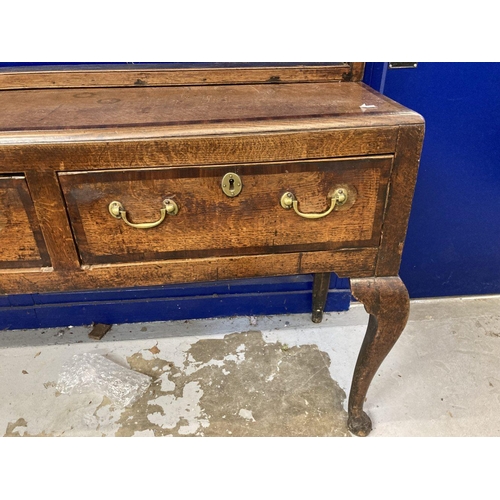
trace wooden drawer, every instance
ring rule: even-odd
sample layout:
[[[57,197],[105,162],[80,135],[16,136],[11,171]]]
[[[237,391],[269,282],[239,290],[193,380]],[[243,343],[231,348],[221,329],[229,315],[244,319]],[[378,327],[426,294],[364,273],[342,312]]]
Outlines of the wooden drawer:
[[[50,261],[25,179],[23,176],[0,177],[0,269],[39,267],[50,266]]]
[[[264,164],[121,170],[89,172],[66,172],[59,175],[79,253],[83,264],[99,264],[273,253],[331,250],[345,248],[378,246],[392,160],[392,156]],[[281,206],[280,200],[284,193],[291,192],[297,198],[299,211],[306,213],[323,213],[331,206],[330,195],[338,187],[348,190],[348,198],[343,206],[338,206],[327,216],[316,219],[305,218]],[[172,199],[179,206],[177,215],[167,215],[160,225],[148,229],[132,227],[111,215],[109,205],[114,201],[120,202],[129,221],[134,224],[159,220],[164,199]],[[237,174],[242,182],[242,192],[234,197],[229,197],[222,191],[222,177],[231,172]]]

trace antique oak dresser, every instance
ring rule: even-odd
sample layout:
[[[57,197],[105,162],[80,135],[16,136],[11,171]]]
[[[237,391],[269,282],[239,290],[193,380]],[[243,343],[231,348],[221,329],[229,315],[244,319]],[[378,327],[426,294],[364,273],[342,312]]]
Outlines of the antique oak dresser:
[[[342,63],[305,67],[139,67],[46,69],[42,71],[8,70],[0,73],[0,294],[34,293],[210,281],[273,275],[314,274],[313,321],[321,321],[330,271],[350,279],[352,294],[363,303],[370,316],[367,332],[356,365],[349,397],[349,429],[356,435],[367,435],[372,423],[362,407],[372,378],[406,325],[410,298],[398,275],[425,128],[422,117],[361,84],[362,63]]]

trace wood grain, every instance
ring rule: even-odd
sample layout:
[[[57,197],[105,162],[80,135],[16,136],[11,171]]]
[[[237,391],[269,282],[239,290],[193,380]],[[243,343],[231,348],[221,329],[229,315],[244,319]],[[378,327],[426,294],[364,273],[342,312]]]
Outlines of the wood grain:
[[[88,264],[143,261],[166,259],[283,252],[378,246],[386,193],[392,157],[372,157],[360,159],[273,164],[243,165],[181,169],[127,170],[61,174],[60,178],[82,262]],[[341,185],[351,192],[349,201],[326,217],[315,220],[305,219],[281,207],[280,198],[287,191],[292,191],[299,201],[300,210],[307,213],[322,213],[330,206],[329,196],[333,189]],[[180,207],[177,216],[168,216],[162,224],[151,229],[136,229],[109,215],[108,205],[115,200],[123,204],[130,222],[153,222],[159,219],[162,203],[165,198],[172,198]],[[243,191],[235,198],[226,197],[221,188],[221,179],[228,172],[239,174],[243,185]]]
[[[0,177],[0,269],[49,266],[50,262],[30,195],[24,177],[17,176],[15,177]]]
[[[226,123],[247,121],[317,118],[347,115],[369,116],[373,114],[402,112],[401,106],[359,84],[345,83],[310,83],[261,86],[251,85],[199,87],[107,88],[84,91],[71,89],[49,90],[35,90],[0,92],[0,131],[29,130],[87,129],[91,128],[193,125],[204,123]],[[363,104],[371,106],[366,108],[360,108]]]
[[[55,269],[68,269],[77,268],[80,264],[76,251],[75,246],[57,177],[54,171],[39,171],[27,170],[26,177],[31,194],[33,198],[36,213],[45,239],[52,264]]]
[[[404,244],[417,176],[424,133],[424,125],[401,128],[398,141],[393,170],[391,174],[391,178],[380,247],[380,251],[377,263],[377,276],[398,275]]]
[[[364,277],[373,276],[377,250],[376,248],[301,253],[297,252],[282,254],[267,254],[252,256],[245,256],[163,261],[146,263],[86,266],[74,271],[24,272],[13,270],[0,273],[0,294],[25,293],[27,289],[33,293],[39,293],[70,290],[101,289],[136,286],[152,286],[168,284],[227,280],[237,278],[305,274],[333,271],[341,277]]]
[[[365,67],[365,63],[363,62],[353,62],[355,63],[350,63],[351,68],[350,81],[360,82],[363,79]]]
[[[0,171],[11,172],[15,169],[22,171],[29,168],[63,171],[135,168],[142,168],[164,166],[183,166],[228,164],[253,162],[257,163],[318,158],[336,158],[334,157],[392,154],[395,149],[398,133],[398,127],[369,128],[355,128],[315,131],[306,130],[290,132],[262,134],[258,133],[185,137],[149,140],[144,138],[132,140],[102,141],[78,143],[48,144],[23,144],[8,146],[0,146]]]
[[[274,84],[293,82],[360,81],[364,63],[333,63],[328,65],[309,65],[249,67],[204,67],[178,68],[155,65],[125,66],[90,66],[22,68],[4,68],[0,70],[0,89],[72,88],[121,87],[127,86],[136,87],[194,85],[231,84],[253,83]]]

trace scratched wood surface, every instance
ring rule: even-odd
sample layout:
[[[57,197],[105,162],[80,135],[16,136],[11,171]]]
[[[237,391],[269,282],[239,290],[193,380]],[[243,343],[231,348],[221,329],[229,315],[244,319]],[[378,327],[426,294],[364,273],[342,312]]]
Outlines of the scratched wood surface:
[[[32,170],[26,170],[26,178],[31,195],[33,199],[35,210],[43,232],[44,237],[54,270],[67,269],[73,269],[79,265],[79,261],[70,227],[68,221],[67,214],[57,176],[54,171]]]
[[[8,270],[0,273],[0,293],[40,293],[56,291],[92,289],[111,289],[116,287],[151,286],[178,283],[203,282],[249,277],[275,276],[316,273],[334,269],[340,277],[366,277],[373,276],[377,252],[377,248],[364,248],[330,251],[306,252],[295,252],[283,254],[267,254],[247,256],[165,260],[153,262],[84,266],[71,271],[43,272],[20,272],[20,270]]]
[[[233,131],[224,135],[218,134],[197,135],[185,137],[151,138],[146,129],[136,129],[137,137],[128,136],[126,140],[94,141],[87,137],[81,142],[71,142],[59,137],[61,143],[42,143],[43,136],[18,138],[10,137],[11,145],[0,146],[0,171],[11,172],[15,169],[23,171],[27,168],[46,171],[98,170],[103,169],[143,168],[163,166],[181,166],[226,164],[275,161],[391,154],[395,151],[399,130],[398,126],[378,127],[348,127],[331,130],[294,130],[290,131],[262,133],[255,129],[252,134]],[[53,141],[55,136],[51,135],[47,140]]]
[[[181,67],[173,65],[110,65],[35,67],[0,68],[0,89],[47,88],[80,88],[133,86],[137,87],[154,86],[233,84],[253,83],[268,84],[299,82],[332,81],[361,81],[364,69],[364,63],[339,63],[302,65],[298,64],[273,66],[274,65],[238,67],[234,65],[220,65]]]
[[[229,167],[107,171],[61,175],[60,180],[66,200],[82,262],[88,264],[213,256],[285,252],[378,246],[392,156],[361,159],[254,165],[236,165]],[[293,211],[281,208],[280,197],[289,190],[298,198],[300,210],[306,213],[323,213],[330,207],[330,193],[338,186],[350,191],[346,204],[323,218],[315,220],[302,218]],[[168,217],[157,227],[145,229],[131,227],[111,216],[107,206],[115,200],[123,204],[130,222],[153,222],[159,219],[162,200],[171,198],[179,205],[179,214]],[[235,172],[240,176],[243,186],[242,192],[235,198],[226,197],[221,188],[221,179],[228,172]]]
[[[303,84],[169,87],[35,90],[0,91],[0,143],[9,144],[9,137],[21,142],[24,138],[45,133],[46,141],[52,134],[55,143],[61,135],[68,140],[81,139],[81,133],[92,131],[92,140],[113,140],[136,136],[137,132],[153,128],[155,134],[169,136],[177,131],[225,133],[233,129],[254,133],[256,125],[268,130],[287,131],[293,121],[296,130],[301,125],[302,129],[331,127],[391,125],[403,121],[411,123],[421,121],[419,115],[382,96],[360,83],[337,82]]]
[[[0,177],[0,269],[13,268],[38,267],[50,265],[47,253],[25,179],[20,176],[17,177]]]

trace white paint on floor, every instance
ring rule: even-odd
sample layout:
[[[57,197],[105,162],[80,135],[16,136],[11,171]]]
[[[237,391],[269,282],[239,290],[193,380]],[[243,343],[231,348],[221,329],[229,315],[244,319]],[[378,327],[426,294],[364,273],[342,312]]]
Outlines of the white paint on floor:
[[[98,343],[88,339],[89,327],[20,331],[3,331],[0,337],[0,426],[4,434],[19,435],[111,436],[123,425],[123,410],[97,394],[58,395],[55,386],[64,363],[76,353],[97,352],[127,367],[127,357],[140,353],[145,361],[162,362],[156,369],[162,371],[157,396],[151,403],[151,413],[147,415],[149,422],[167,430],[177,426],[179,435],[199,435],[209,423],[201,412],[199,402],[204,392],[195,381],[187,382],[181,395],[174,395],[175,370],[181,368],[190,375],[211,364],[223,367],[223,374],[229,374],[232,366],[245,360],[245,344],[241,345],[221,361],[216,359],[203,364],[195,363],[188,352],[192,345],[202,339],[221,339],[229,333],[259,330],[267,343],[279,342],[286,346],[315,345],[330,356],[330,375],[348,395],[354,366],[369,317],[360,304],[354,304],[349,312],[325,314],[323,324],[313,324],[308,314],[117,325]],[[402,336],[383,364],[371,385],[365,407],[373,422],[372,436],[500,436],[500,296],[412,300],[410,320]],[[256,419],[249,408],[241,408],[240,417],[250,422]],[[137,429],[135,436],[152,435],[152,431]]]

